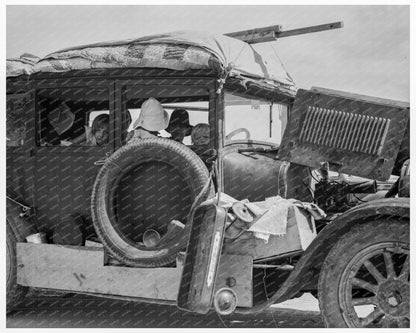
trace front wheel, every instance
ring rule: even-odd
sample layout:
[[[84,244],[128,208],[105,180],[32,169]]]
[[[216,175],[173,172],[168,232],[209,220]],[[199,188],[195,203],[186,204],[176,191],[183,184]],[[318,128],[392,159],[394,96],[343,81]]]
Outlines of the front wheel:
[[[327,327],[410,327],[410,264],[409,241],[409,223],[392,218],[384,218],[384,219],[363,224],[352,229],[340,239],[330,251],[322,267],[318,285],[318,294],[320,307],[324,322]]]

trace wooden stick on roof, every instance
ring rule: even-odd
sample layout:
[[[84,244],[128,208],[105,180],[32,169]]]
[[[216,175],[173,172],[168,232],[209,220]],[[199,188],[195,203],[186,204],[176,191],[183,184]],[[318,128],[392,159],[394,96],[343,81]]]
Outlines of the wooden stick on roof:
[[[274,41],[279,38],[287,37],[292,36],[329,30],[337,29],[343,27],[343,21],[338,22],[330,23],[319,25],[300,28],[288,30],[282,30],[282,25],[277,25],[247,30],[224,34],[227,36],[242,40],[250,44],[260,43]]]

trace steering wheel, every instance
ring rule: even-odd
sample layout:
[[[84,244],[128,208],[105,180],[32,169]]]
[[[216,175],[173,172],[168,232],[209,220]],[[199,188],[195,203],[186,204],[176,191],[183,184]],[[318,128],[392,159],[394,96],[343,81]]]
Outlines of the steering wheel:
[[[239,128],[234,130],[227,135],[226,135],[225,139],[227,140],[231,140],[232,137],[236,135],[241,133],[245,133],[246,135],[246,140],[250,140],[251,135],[248,129],[246,128]]]

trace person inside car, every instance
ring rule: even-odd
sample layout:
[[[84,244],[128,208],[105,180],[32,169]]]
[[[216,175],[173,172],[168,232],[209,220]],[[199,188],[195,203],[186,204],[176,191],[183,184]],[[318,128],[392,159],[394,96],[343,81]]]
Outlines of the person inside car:
[[[170,118],[169,125],[166,130],[170,134],[172,139],[178,142],[182,143],[185,137],[190,135],[193,127],[189,122],[189,116],[188,112],[184,109],[175,109],[172,113]]]
[[[209,124],[203,123],[199,123],[193,127],[191,134],[192,145],[191,148],[204,162],[209,168],[211,163],[207,163],[207,159],[212,156],[210,153],[210,149],[209,145],[210,141],[210,128]]]
[[[100,146],[108,144],[109,140],[109,114],[101,114],[94,118],[91,128],[86,129],[86,144],[84,145],[91,146]]]
[[[201,146],[208,145],[210,141],[210,128],[209,124],[204,123],[200,123],[196,125],[192,128],[191,135],[192,144],[196,146]]]
[[[136,120],[133,125],[133,130],[129,133],[127,138],[127,142],[131,142],[132,140],[139,139],[149,138],[158,136],[158,132],[162,130],[166,129],[169,123],[169,117],[168,113],[164,110],[160,102],[153,98],[149,98],[149,99],[142,103],[141,111],[139,116]]]
[[[101,146],[106,145],[109,141],[109,114],[100,114],[94,118],[91,128],[90,126],[84,126],[85,130],[85,133],[74,139],[70,141],[61,140],[61,145],[64,146],[74,145],[91,146]]]

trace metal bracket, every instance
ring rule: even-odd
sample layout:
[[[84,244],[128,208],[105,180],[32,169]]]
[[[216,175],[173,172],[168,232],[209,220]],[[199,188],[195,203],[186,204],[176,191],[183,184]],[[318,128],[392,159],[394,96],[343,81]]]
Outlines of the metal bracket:
[[[35,209],[32,207],[27,206],[17,201],[6,195],[6,198],[16,204],[21,207],[22,211],[19,215],[20,218],[27,218],[31,217],[34,213]]]
[[[107,161],[111,154],[111,152],[106,152],[106,153],[105,157],[102,158],[94,162],[94,165],[100,166],[98,165],[104,165],[106,161]]]

